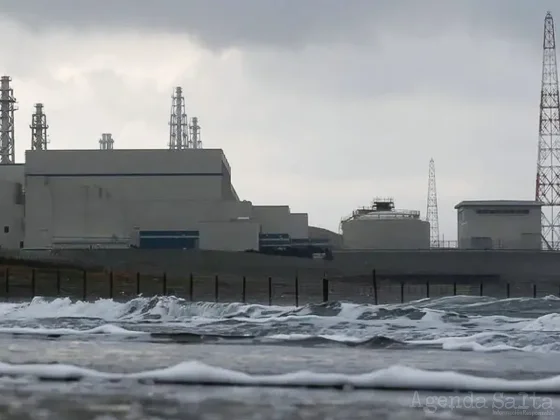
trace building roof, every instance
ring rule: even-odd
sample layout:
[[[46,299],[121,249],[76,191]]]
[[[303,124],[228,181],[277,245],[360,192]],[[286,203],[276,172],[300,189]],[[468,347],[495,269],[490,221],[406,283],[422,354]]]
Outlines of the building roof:
[[[475,200],[471,201],[463,201],[459,203],[454,207],[457,209],[464,207],[495,207],[499,206],[518,207],[541,207],[542,203],[538,201],[528,200]]]

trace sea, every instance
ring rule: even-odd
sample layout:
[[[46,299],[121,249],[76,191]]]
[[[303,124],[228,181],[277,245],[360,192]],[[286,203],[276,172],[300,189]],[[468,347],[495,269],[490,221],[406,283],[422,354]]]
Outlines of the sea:
[[[62,298],[50,299],[37,297],[29,301],[0,303],[0,420],[25,419],[133,420],[138,419],[262,420],[285,419],[407,419],[560,419],[560,299],[556,297],[499,299],[484,297],[458,296],[418,300],[402,304],[379,305],[332,302],[295,307],[232,303],[192,302],[171,296],[146,298],[140,297],[122,303],[108,299],[86,302]]]

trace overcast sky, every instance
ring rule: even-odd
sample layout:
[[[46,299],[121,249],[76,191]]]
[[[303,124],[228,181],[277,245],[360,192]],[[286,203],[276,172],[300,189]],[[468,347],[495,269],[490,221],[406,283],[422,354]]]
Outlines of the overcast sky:
[[[399,208],[419,209],[425,216],[429,158],[435,158],[439,205],[440,232],[448,239],[456,238],[455,204],[464,199],[533,199],[536,167],[543,22],[547,9],[555,13],[553,0],[191,0],[0,0],[0,72],[11,76],[19,107],[16,116],[16,159],[21,162],[30,142],[29,126],[34,102],[44,102],[50,125],[50,148],[97,148],[101,132],[113,132],[116,148],[167,148],[168,122],[173,86],[183,86],[189,115],[199,117],[204,148],[223,148],[232,167],[233,182],[241,198],[257,204],[289,204],[293,211],[310,213],[310,223],[336,230],[341,217],[378,196],[392,196]]]

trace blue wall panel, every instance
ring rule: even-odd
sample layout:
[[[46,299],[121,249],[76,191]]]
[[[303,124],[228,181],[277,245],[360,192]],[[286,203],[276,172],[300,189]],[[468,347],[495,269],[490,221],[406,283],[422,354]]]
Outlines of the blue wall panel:
[[[140,248],[149,249],[194,249],[198,247],[198,238],[161,238],[145,237],[141,237],[139,243]]]

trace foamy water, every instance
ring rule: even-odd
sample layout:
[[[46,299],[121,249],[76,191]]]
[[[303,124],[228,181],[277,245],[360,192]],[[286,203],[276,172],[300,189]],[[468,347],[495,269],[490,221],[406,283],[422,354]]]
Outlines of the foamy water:
[[[49,300],[38,297],[27,303],[0,303],[0,334],[79,335],[148,336],[161,333],[246,338],[254,342],[309,341],[315,339],[351,344],[370,343],[380,337],[411,346],[426,346],[448,350],[545,352],[560,352],[560,299],[552,296],[539,299],[520,298],[503,300],[463,296],[435,299],[425,299],[407,304],[389,305],[362,305],[340,302],[292,307],[210,303],[193,303],[172,297],[139,298],[123,303],[105,299],[94,302],[74,302],[67,298]]]
[[[371,396],[359,393],[361,389],[398,390],[406,418],[414,418],[407,405],[408,393],[420,391],[430,394],[435,392],[518,393],[549,395],[560,393],[560,369],[555,368],[560,346],[560,299],[552,296],[538,299],[494,299],[482,297],[458,296],[394,305],[372,305],[335,302],[297,307],[191,302],[173,297],[136,298],[125,303],[105,299],[92,302],[37,298],[25,303],[0,303],[0,388],[5,392],[15,389],[40,389],[44,392],[71,392],[62,385],[68,381],[81,384],[80,391],[91,398],[105,394],[107,387],[114,387],[131,398],[140,398],[145,387],[174,392],[169,386],[201,385],[212,389],[216,387],[303,387],[352,390],[361,403],[353,402],[339,412],[353,413],[360,404],[371,407]],[[227,401],[226,408],[213,418],[225,418],[243,403]],[[61,418],[58,404],[50,406],[52,418]],[[35,388],[45,381],[54,385],[45,388]],[[370,418],[368,410],[355,418]],[[273,403],[284,407],[284,400]],[[137,418],[149,418],[140,413]]]

